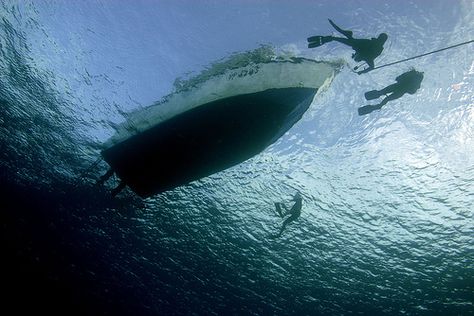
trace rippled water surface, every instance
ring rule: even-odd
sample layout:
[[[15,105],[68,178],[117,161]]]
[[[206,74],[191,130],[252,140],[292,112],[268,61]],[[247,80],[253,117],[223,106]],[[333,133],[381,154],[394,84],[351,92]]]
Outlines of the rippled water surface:
[[[354,31],[355,37],[372,37],[383,31],[390,35],[383,54],[376,62],[380,65],[474,39],[473,1],[337,1],[2,1],[0,9],[0,108],[1,180],[2,281],[5,304],[21,314],[31,307],[49,314],[114,315],[401,315],[468,315],[474,313],[474,43],[358,76],[352,72],[351,50],[334,42],[315,49],[306,49],[307,36],[334,34],[326,18]],[[101,146],[131,111],[146,107],[172,92],[174,87],[233,54],[257,49],[269,46],[280,56],[299,56],[329,61],[348,61],[327,91],[315,100],[301,121],[272,146],[245,163],[173,191],[142,200],[128,190],[113,199],[108,192],[118,181],[99,188],[93,183],[107,168],[104,162],[88,170],[100,154]],[[425,73],[421,88],[415,95],[407,95],[366,116],[357,116],[357,108],[365,104],[364,91],[386,87],[411,66]],[[272,206],[275,201],[289,202],[297,189],[303,196],[302,216],[277,239],[268,238],[282,225]]]

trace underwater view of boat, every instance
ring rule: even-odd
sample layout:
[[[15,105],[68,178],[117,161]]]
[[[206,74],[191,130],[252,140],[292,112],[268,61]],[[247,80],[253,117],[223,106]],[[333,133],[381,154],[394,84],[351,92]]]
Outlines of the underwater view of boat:
[[[242,67],[227,69],[215,76],[169,95],[160,102],[131,114],[124,123],[117,128],[117,133],[106,142],[101,153],[104,159],[121,180],[121,186],[127,186],[141,197],[146,197],[178,187],[236,165],[258,154],[283,135],[301,118],[312,102],[315,96],[330,84],[340,66],[336,63],[322,62],[301,58],[291,58],[284,60],[277,60],[261,63],[251,63]]]
[[[474,0],[391,1],[329,0],[307,1],[91,1],[0,0],[0,166],[2,270],[2,309],[25,315],[73,316],[96,315],[131,316],[248,315],[298,316],[303,315],[474,316],[474,41]],[[380,53],[365,48],[384,33],[388,36]],[[363,55],[374,59],[374,69],[365,61],[356,62]]]

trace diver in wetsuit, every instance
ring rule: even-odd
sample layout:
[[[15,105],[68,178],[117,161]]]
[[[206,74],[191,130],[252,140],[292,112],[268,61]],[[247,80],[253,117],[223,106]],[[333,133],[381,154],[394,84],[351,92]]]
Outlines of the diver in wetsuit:
[[[103,185],[109,178],[113,176],[114,172],[114,171],[111,167],[106,173],[99,178],[96,183],[98,185]],[[114,197],[124,189],[126,185],[123,181],[121,181],[118,186],[111,191],[112,196]]]
[[[97,185],[101,185],[105,183],[105,181],[107,181],[114,173],[114,171],[111,167],[106,173],[99,178],[96,183]]]
[[[340,33],[345,36],[345,38],[330,36],[313,36],[308,38],[308,48],[318,47],[328,42],[335,41],[342,43],[351,47],[355,51],[352,55],[352,57],[356,62],[365,61],[369,67],[356,73],[360,74],[371,71],[375,67],[374,60],[382,53],[384,44],[388,37],[386,33],[381,33],[377,38],[365,39],[359,39],[353,38],[353,34],[352,31],[340,29],[333,21],[329,19],[330,24]],[[356,66],[354,70],[359,69]]]
[[[292,200],[296,202],[294,204],[289,211],[284,203],[275,202],[275,207],[280,217],[284,218],[285,216],[290,215],[292,215],[285,219],[280,230],[278,234],[274,236],[274,238],[279,237],[283,234],[282,233],[287,225],[295,220],[299,217],[301,213],[302,203],[302,197],[301,195],[298,191],[293,198]],[[282,207],[284,210],[284,212],[282,212]]]
[[[368,114],[375,110],[378,110],[388,102],[399,98],[405,94],[413,94],[421,87],[421,83],[424,77],[423,73],[413,69],[409,71],[402,74],[395,79],[396,83],[388,86],[381,90],[375,90],[369,91],[365,93],[365,98],[368,100],[372,100],[378,98],[383,95],[387,95],[379,104],[373,105],[367,105],[359,108],[358,112],[360,116]]]

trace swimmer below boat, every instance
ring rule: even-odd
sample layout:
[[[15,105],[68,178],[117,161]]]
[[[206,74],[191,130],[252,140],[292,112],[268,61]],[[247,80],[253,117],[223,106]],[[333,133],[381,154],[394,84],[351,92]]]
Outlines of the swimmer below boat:
[[[300,119],[312,102],[317,92],[328,85],[339,68],[338,64],[326,63],[297,58],[290,60],[248,65],[238,69],[231,69],[220,75],[207,80],[192,89],[173,94],[160,103],[132,114],[105,145],[101,154],[111,168],[108,177],[114,171],[122,182],[113,193],[117,194],[123,187],[127,186],[142,198],[178,187],[238,164],[259,153],[279,138]],[[105,181],[104,176],[100,181]]]

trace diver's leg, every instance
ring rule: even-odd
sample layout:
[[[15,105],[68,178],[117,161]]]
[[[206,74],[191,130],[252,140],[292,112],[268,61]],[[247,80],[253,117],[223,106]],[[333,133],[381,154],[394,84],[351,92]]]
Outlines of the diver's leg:
[[[110,168],[106,173],[99,178],[99,180],[97,180],[96,184],[102,184],[106,181],[112,176],[114,172],[112,168]]]
[[[344,30],[342,29],[338,26],[330,19],[328,19],[330,24],[332,25],[334,29],[343,35],[348,38],[352,38],[353,32],[348,30]]]
[[[375,68],[374,60],[372,59],[365,59],[364,61],[367,63],[368,67],[368,69],[366,69],[367,72]]]
[[[373,105],[368,105],[361,107],[358,109],[358,113],[360,116],[368,114],[374,111],[375,110],[379,110],[390,101],[400,98],[404,93],[398,92],[396,91],[383,99],[379,104]]]
[[[336,41],[342,43],[351,47],[355,46],[354,45],[354,39],[341,38],[339,37],[328,36],[326,37],[325,37],[327,41]]]
[[[380,96],[388,94],[394,92],[397,87],[397,84],[393,84],[389,86],[388,86],[381,90],[372,90],[365,93],[365,96],[366,100],[372,100],[380,97]]]
[[[292,222],[298,218],[299,216],[299,214],[292,214],[291,216],[287,218],[284,222],[284,225],[286,222],[286,225]]]
[[[382,100],[382,102],[378,105],[381,107],[383,106],[390,101],[392,101],[399,98],[404,95],[404,93],[400,91],[395,90],[395,91]]]
[[[275,236],[277,237],[281,237],[282,234],[284,230],[286,225],[282,225],[282,228],[281,226],[279,233]]]
[[[114,197],[124,189],[126,185],[125,182],[122,181],[116,188],[111,191],[112,196]]]
[[[281,228],[280,229],[279,234],[278,232],[277,237],[281,237],[282,234],[284,230],[288,224],[288,219],[284,221]]]
[[[283,222],[283,223],[281,228],[278,234],[278,238],[279,237],[283,234],[282,233],[288,224],[292,222],[298,218],[298,215],[293,215],[289,217]]]
[[[380,91],[380,95],[384,94],[388,94],[394,92],[396,89],[398,84],[396,83],[391,85],[390,85],[381,90]]]
[[[279,216],[283,218],[288,212],[288,210],[285,204],[277,202],[275,202],[275,206],[277,213],[278,211]],[[282,212],[282,207],[284,210],[284,212]]]

